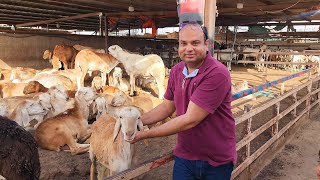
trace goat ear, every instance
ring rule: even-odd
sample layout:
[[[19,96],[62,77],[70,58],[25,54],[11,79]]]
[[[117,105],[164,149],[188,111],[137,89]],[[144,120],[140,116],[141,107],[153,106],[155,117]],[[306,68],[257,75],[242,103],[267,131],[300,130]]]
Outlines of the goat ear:
[[[21,126],[25,128],[26,127],[30,125],[30,121],[31,121],[29,114],[26,109],[27,108],[23,108],[20,112],[17,118],[18,122],[19,121],[18,123],[22,122],[21,123],[23,124],[20,124]]]
[[[143,131],[144,130],[142,121],[141,120],[140,118],[138,121],[138,129],[139,131]]]
[[[114,128],[113,137],[113,142],[114,142],[119,133],[121,125],[121,124],[120,120],[117,120]]]

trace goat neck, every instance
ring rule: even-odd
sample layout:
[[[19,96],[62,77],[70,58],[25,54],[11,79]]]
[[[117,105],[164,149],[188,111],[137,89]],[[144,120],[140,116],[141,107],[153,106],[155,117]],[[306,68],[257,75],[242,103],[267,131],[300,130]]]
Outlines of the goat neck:
[[[86,101],[85,99],[80,96],[76,96],[75,99],[75,104],[74,108],[70,109],[68,112],[68,114],[72,115],[79,118],[80,119],[86,119],[86,121],[89,117],[89,105]]]

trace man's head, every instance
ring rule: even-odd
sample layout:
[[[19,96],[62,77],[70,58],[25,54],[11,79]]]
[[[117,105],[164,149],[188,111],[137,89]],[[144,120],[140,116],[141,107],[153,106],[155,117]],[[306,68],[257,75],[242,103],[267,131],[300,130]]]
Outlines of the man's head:
[[[194,24],[185,24],[181,29],[179,33],[179,48],[178,52],[180,57],[184,62],[188,63],[197,64],[198,62],[200,65],[205,58],[208,50],[208,45],[209,43],[207,39],[206,31],[198,24],[192,23]]]

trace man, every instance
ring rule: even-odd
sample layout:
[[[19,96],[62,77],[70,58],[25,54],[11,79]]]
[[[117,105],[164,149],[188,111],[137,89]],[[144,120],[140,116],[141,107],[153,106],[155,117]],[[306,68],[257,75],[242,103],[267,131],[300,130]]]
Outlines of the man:
[[[178,133],[177,145],[174,151],[175,161],[173,172],[173,180],[180,180],[203,179],[225,180],[230,179],[231,173],[236,160],[236,151],[235,122],[231,112],[231,80],[229,72],[225,66],[213,58],[208,51],[208,41],[204,32],[201,26],[197,24],[187,24],[179,31],[179,55],[182,61],[172,68],[168,82],[168,86],[163,103],[142,116],[142,122],[146,125],[152,124],[163,120],[169,116],[176,110],[177,117],[157,127],[151,129],[147,131],[137,132],[136,137],[131,143],[148,138],[167,136]]]

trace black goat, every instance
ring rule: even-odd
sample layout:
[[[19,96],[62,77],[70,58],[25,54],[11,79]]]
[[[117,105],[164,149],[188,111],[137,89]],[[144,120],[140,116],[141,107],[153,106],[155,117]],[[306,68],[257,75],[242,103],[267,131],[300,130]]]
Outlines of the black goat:
[[[36,142],[31,133],[27,131],[20,126],[14,121],[8,119],[8,118],[0,116],[0,175],[1,175],[8,180],[38,180],[40,175],[40,164],[39,159],[38,146]]]

